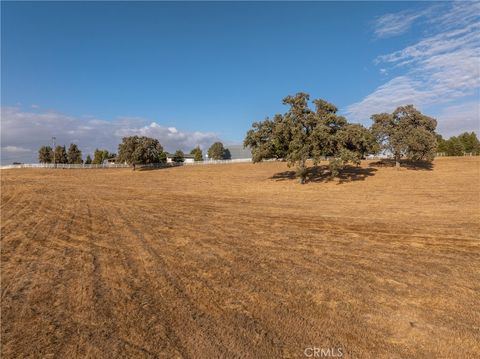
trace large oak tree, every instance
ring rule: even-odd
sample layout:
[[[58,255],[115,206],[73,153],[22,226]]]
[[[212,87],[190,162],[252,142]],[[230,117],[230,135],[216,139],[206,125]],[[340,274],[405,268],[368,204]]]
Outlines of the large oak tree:
[[[285,159],[289,166],[296,166],[300,183],[304,183],[307,173],[306,161],[311,158],[315,166],[324,158],[329,158],[329,165],[332,176],[338,175],[338,170],[349,162],[359,164],[361,157],[377,150],[375,139],[371,132],[360,124],[349,124],[344,117],[337,115],[337,108],[333,104],[321,99],[313,101],[316,110],[309,109],[309,95],[305,93],[298,93],[294,96],[288,96],[283,99],[283,104],[288,105],[289,109],[284,115],[278,114],[274,116],[273,120],[267,119],[262,122],[255,122],[247,133],[244,143],[245,147],[250,147],[252,151],[253,162],[258,162],[264,159],[277,158]]]

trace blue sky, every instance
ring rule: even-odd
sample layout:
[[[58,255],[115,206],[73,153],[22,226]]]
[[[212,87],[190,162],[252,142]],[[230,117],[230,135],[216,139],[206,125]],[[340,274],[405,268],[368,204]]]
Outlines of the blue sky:
[[[300,91],[309,92],[312,98],[323,98],[334,103],[349,120],[369,125],[369,117],[374,113],[393,110],[398,105],[412,103],[428,114],[439,118],[439,131],[447,136],[466,130],[479,130],[479,3],[351,2],[184,2],[2,2],[1,84],[2,128],[2,162],[35,161],[38,145],[48,144],[53,134],[61,144],[75,142],[87,153],[98,147],[115,150],[122,135],[137,134],[156,136],[169,151],[178,148],[189,150],[196,144],[206,147],[216,139],[229,143],[240,143],[252,122],[286,110],[281,103],[282,97]]]

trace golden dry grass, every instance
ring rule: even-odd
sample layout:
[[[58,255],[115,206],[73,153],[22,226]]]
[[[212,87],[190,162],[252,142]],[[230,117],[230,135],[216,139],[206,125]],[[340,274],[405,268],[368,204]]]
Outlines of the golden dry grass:
[[[98,170],[10,170],[1,172],[2,357],[113,358],[235,358],[302,358],[306,347],[340,348],[347,358],[426,358],[479,357],[480,348],[480,193],[479,158],[450,158],[435,160],[433,170],[418,169],[368,168],[368,163],[351,173],[357,180],[311,182],[302,186],[287,177],[285,163],[246,164],[184,167],[136,172],[126,169]]]

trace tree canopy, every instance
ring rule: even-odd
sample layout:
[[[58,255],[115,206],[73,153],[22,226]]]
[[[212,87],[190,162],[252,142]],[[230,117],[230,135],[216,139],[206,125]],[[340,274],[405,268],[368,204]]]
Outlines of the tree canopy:
[[[208,150],[208,155],[209,159],[217,160],[221,160],[225,159],[225,149],[223,143],[219,142],[216,142],[212,144]]]
[[[87,155],[85,160],[85,164],[91,164],[92,162],[91,156],[89,155]]]
[[[414,160],[423,160],[430,161],[434,158],[437,146],[437,137],[435,132],[437,121],[434,119],[423,114],[412,105],[398,107],[392,114],[384,113],[376,114],[371,117],[373,121],[372,130],[378,141],[384,149],[392,153],[395,159],[397,166],[400,166],[400,161],[403,157]]]
[[[59,145],[55,147],[54,154],[54,162],[58,164],[64,164],[68,163],[68,161],[67,154],[65,146],[61,146]]]
[[[53,151],[51,147],[49,146],[43,146],[39,149],[38,154],[38,159],[40,163],[52,163],[53,159]]]
[[[111,153],[107,150],[101,150],[97,148],[94,152],[94,157],[92,163],[93,164],[103,164],[105,160],[115,157],[115,153]]]
[[[174,162],[178,162],[179,163],[184,162],[184,156],[185,156],[183,151],[179,150],[177,150],[174,155],[173,158]]]
[[[72,143],[69,148],[67,152],[67,160],[69,164],[81,164],[82,162],[82,153],[78,147],[77,145]]]
[[[191,150],[190,154],[194,156],[194,161],[203,161],[203,153],[199,146],[198,146]]]
[[[323,158],[329,158],[329,165],[332,176],[337,175],[339,169],[349,162],[358,164],[363,155],[379,150],[374,137],[368,129],[359,124],[349,124],[345,118],[338,115],[336,106],[322,99],[314,100],[315,110],[310,109],[308,104],[310,97],[305,93],[298,93],[293,96],[288,96],[283,99],[283,104],[288,105],[290,109],[284,114],[276,114],[272,120],[268,119],[262,122],[255,122],[247,133],[243,146],[252,148],[253,161],[258,162],[265,159],[278,158],[286,159],[289,166],[296,165],[301,184],[305,180],[307,172],[306,161],[311,158],[316,166]]]
[[[137,164],[146,164],[163,162],[165,159],[165,153],[163,152],[163,148],[157,139],[141,136],[132,136],[128,137],[124,137],[121,144],[119,144],[118,151],[118,160],[135,166]]]

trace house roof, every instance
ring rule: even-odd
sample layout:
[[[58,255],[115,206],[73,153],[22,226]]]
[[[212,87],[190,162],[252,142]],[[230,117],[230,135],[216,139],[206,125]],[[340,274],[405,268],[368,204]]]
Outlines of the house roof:
[[[189,158],[194,159],[194,155],[188,154],[184,154],[183,158],[184,157],[185,158]],[[166,153],[166,157],[171,158],[175,157],[175,155],[170,153]]]
[[[243,145],[227,145],[226,147],[230,152],[231,159],[243,159],[252,158],[251,150],[247,147],[248,148],[244,148]]]

